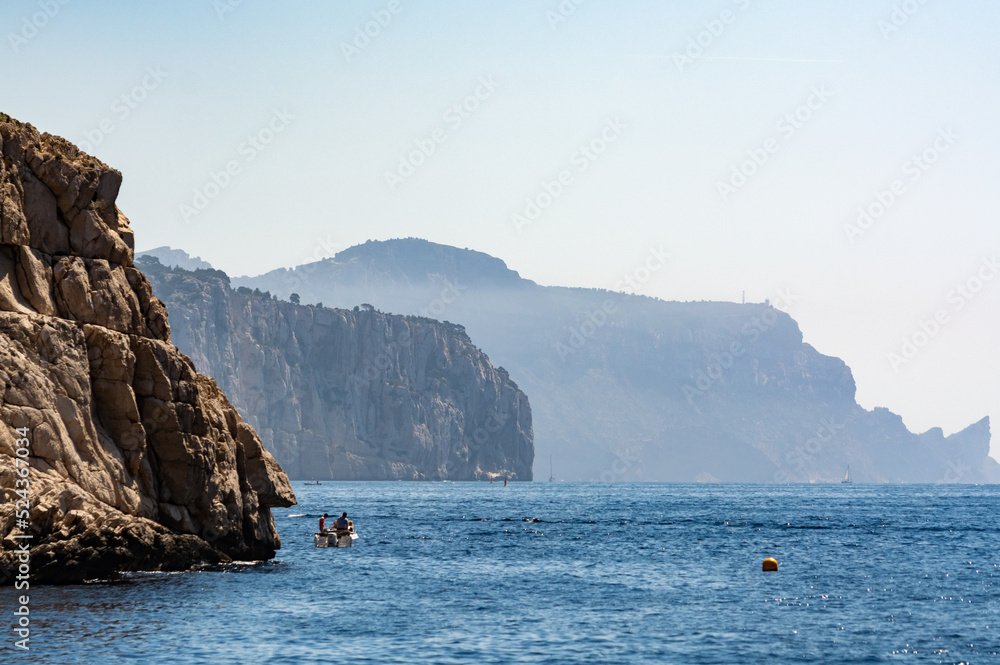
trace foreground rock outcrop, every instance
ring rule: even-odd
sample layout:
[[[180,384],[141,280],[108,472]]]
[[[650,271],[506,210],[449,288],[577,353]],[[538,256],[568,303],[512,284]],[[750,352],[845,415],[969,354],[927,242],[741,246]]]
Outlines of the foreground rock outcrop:
[[[115,206],[122,175],[61,138],[37,132],[34,128],[0,115],[0,387],[0,542],[0,583],[12,583],[19,564],[14,552],[21,542],[30,542],[30,578],[32,582],[73,582],[134,570],[183,569],[200,562],[267,559],[281,546],[269,508],[295,504],[288,478],[212,380],[196,372],[191,360],[171,344],[166,310],[133,262],[133,239],[128,220]]]
[[[228,277],[221,271],[169,269],[150,256],[139,259],[157,294],[170,307],[175,343],[216,380],[292,478],[370,480],[480,480],[493,477],[530,481],[534,453],[530,402],[503,369],[493,366],[459,326],[422,317],[405,317],[382,313],[366,306],[335,310],[274,300],[269,294],[230,289]]]

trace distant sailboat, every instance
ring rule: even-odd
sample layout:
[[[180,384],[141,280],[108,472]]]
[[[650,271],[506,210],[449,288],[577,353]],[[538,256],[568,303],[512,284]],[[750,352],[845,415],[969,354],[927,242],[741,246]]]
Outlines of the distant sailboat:
[[[847,469],[845,475],[842,481],[840,482],[843,484],[851,484],[852,482],[850,475],[850,469],[848,464]]]
[[[553,482],[555,481],[553,473],[552,461],[552,457],[550,454],[550,473],[549,482]]]

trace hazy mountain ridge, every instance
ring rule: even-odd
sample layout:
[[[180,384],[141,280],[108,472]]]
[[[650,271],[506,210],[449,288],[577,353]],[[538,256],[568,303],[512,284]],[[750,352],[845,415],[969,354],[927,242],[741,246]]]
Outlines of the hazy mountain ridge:
[[[134,253],[136,261],[144,256],[154,256],[164,265],[170,267],[177,267],[191,271],[200,269],[211,270],[213,266],[199,257],[193,257],[183,250],[179,249],[174,249],[168,246],[162,246],[153,249]]]
[[[527,398],[502,368],[494,368],[461,327],[424,318],[391,315],[361,307],[341,311],[274,300],[268,293],[230,289],[229,280],[222,271],[169,269],[149,257],[140,260],[157,294],[170,308],[174,340],[232,396],[233,403],[261,435],[265,445],[294,478],[377,480],[397,479],[468,480],[496,477],[530,481],[533,456],[531,413]]]
[[[494,360],[504,365],[531,398],[539,475],[552,453],[558,475],[568,479],[649,480],[836,481],[850,463],[855,480],[901,482],[988,482],[1000,480],[1000,466],[989,457],[989,418],[947,438],[937,429],[918,435],[908,431],[899,417],[881,408],[868,412],[855,402],[855,381],[842,360],[823,355],[804,342],[798,326],[789,316],[763,303],[673,302],[600,290],[541,286],[521,278],[495,257],[414,239],[361,244],[322,262],[232,280],[236,284],[347,308],[363,301],[386,311],[429,315],[461,323]],[[742,350],[733,357],[734,343]]]

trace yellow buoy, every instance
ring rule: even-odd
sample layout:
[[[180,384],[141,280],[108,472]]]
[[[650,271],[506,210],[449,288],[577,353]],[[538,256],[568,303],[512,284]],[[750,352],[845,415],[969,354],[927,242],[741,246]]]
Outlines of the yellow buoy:
[[[778,562],[773,558],[766,558],[763,562],[762,571],[778,571]]]

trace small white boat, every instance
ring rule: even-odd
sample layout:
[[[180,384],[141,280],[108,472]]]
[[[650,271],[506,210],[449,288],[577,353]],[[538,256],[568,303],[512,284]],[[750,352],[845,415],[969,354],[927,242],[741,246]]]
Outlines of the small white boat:
[[[844,477],[841,481],[842,484],[852,484],[852,480],[850,476],[850,471],[849,466],[848,464],[847,469]]]
[[[316,532],[314,535],[314,546],[319,548],[336,547],[351,547],[358,536],[354,529],[353,521],[348,521],[348,528],[343,530],[334,529],[330,529],[323,532]]]

